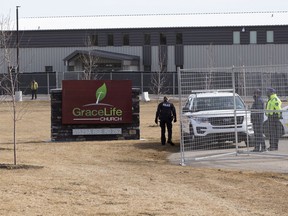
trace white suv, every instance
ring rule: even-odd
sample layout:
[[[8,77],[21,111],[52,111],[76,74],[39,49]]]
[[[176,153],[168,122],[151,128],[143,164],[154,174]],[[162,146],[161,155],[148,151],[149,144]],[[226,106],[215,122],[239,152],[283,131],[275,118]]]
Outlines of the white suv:
[[[254,134],[250,117],[250,112],[246,111],[246,107],[244,102],[238,94],[234,96],[233,92],[226,90],[205,90],[201,91],[192,91],[192,94],[189,96],[183,109],[182,128],[184,136],[184,143],[189,143],[196,146],[211,143],[215,143],[231,141],[236,142],[235,136],[237,131],[238,143],[243,141],[247,144],[249,142],[249,146],[253,146],[253,136]],[[235,124],[235,120],[237,120],[237,124]],[[247,142],[247,138],[250,140]]]

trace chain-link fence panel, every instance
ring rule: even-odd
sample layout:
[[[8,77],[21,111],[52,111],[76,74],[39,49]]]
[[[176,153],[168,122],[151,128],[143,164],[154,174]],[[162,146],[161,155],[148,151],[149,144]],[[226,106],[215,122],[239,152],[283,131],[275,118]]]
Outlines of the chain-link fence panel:
[[[286,115],[287,109],[285,105],[287,92],[287,65],[279,66],[244,67],[218,68],[188,69],[179,69],[178,73],[179,87],[181,138],[181,163],[185,163],[186,159],[195,160],[216,157],[229,154],[236,155],[240,153],[253,153],[271,154],[268,150],[272,140],[286,135],[287,128]],[[274,112],[266,109],[267,98],[266,94],[267,88],[272,88],[278,96],[282,102],[282,109],[277,112],[282,114],[275,126],[268,125],[269,113]],[[262,94],[260,98],[262,102],[261,106],[255,107],[255,103],[260,103],[255,98],[254,94],[256,89]],[[277,153],[272,153],[282,155],[287,151],[284,148],[282,152],[280,147]],[[260,116],[256,123],[254,118],[256,113]],[[268,135],[270,131],[275,134],[274,138]]]

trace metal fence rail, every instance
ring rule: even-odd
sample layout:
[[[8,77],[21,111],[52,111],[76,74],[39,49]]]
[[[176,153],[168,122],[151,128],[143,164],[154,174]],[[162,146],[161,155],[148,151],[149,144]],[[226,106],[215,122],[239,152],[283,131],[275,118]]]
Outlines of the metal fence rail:
[[[49,72],[19,73],[19,90],[23,92],[23,94],[30,94],[30,82],[34,79],[38,82],[39,86],[38,93],[41,94],[49,94],[50,90],[57,88],[62,88],[62,80],[80,80],[84,79],[83,71],[77,71],[75,72]],[[99,72],[96,74],[92,74],[91,78],[101,80],[125,80],[129,79],[132,80],[132,88],[139,88],[143,92],[148,92],[151,94],[155,94],[154,90],[156,86],[151,81],[157,72],[130,71],[126,72],[113,71],[109,72]],[[177,77],[177,72],[166,72],[164,77],[165,81],[162,85],[160,94],[169,94],[174,95],[178,94]],[[6,94],[1,87],[0,86],[0,94]],[[2,82],[4,74],[0,74],[0,79]]]

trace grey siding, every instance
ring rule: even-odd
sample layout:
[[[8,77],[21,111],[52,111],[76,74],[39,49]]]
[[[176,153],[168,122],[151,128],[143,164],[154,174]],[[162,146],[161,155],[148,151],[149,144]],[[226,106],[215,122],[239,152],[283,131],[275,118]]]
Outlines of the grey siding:
[[[265,45],[234,45],[200,46],[184,46],[184,68],[196,68],[217,67],[221,67],[244,66],[263,65],[288,64],[288,44],[283,45],[267,44]]]
[[[176,71],[175,60],[175,50],[174,46],[160,46],[162,47],[156,46],[152,46],[151,49],[151,60],[152,58],[151,65],[151,70],[154,71],[158,71],[160,70],[159,61],[159,51],[161,48],[163,52],[164,50],[165,55],[165,59],[167,59],[167,71],[171,72],[175,72]]]
[[[167,46],[167,71],[172,72],[176,71],[175,55],[175,46]]]
[[[126,46],[124,47],[117,47],[68,47],[46,48],[21,48],[20,50],[19,57],[20,72],[45,72],[45,66],[53,66],[53,71],[61,72],[66,71],[66,67],[64,63],[63,59],[77,49],[82,50],[94,49],[98,49],[126,54],[135,55],[140,57],[140,62],[142,62],[142,47],[132,47]],[[14,52],[16,56],[16,49],[11,49],[11,60],[12,64],[11,65],[16,67],[16,58],[13,54]],[[6,73],[8,66],[7,64],[0,64],[0,73]],[[140,70],[143,70],[143,68],[140,64]],[[1,48],[0,51],[1,53]],[[14,61],[14,65],[13,64]]]
[[[184,68],[222,67],[243,66],[278,64],[288,64],[288,44],[277,45],[273,44],[260,45],[219,45],[189,46],[183,46],[183,64]],[[147,48],[127,46],[120,46],[116,47],[80,47],[36,48],[20,48],[20,72],[38,72],[45,71],[45,66],[53,66],[53,71],[57,71],[59,72],[66,71],[66,67],[64,64],[63,59],[77,49],[83,50],[92,49],[99,49],[114,52],[140,56],[140,70],[143,70],[144,62],[151,66],[151,71],[159,70],[159,64],[158,60],[159,50],[159,46],[151,46],[149,49]],[[167,46],[167,71],[175,71],[176,65],[181,65],[181,57],[175,57],[178,55],[177,46]],[[4,64],[0,65],[1,73],[7,72],[8,65]],[[11,49],[12,56],[11,54],[12,66],[15,59],[16,49]]]

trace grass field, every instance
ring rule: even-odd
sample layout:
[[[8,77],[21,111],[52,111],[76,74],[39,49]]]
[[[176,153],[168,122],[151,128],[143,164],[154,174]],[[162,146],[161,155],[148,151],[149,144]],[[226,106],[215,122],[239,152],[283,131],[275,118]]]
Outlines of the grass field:
[[[50,101],[27,101],[27,112],[17,124],[17,158],[18,170],[9,165],[13,164],[13,134],[11,112],[5,103],[0,103],[0,162],[1,166],[0,173],[0,215],[44,215],[85,215],[162,216],[174,215],[189,216],[205,216],[209,215],[218,216],[248,216],[255,215],[260,216],[287,215],[288,209],[287,201],[288,193],[288,175],[279,173],[265,173],[207,168],[184,167],[170,164],[167,158],[171,153],[179,152],[179,131],[178,122],[174,127],[173,139],[177,146],[160,146],[160,128],[154,125],[154,117],[157,104],[155,102],[141,103],[141,140],[123,141],[61,142],[50,142]]]

